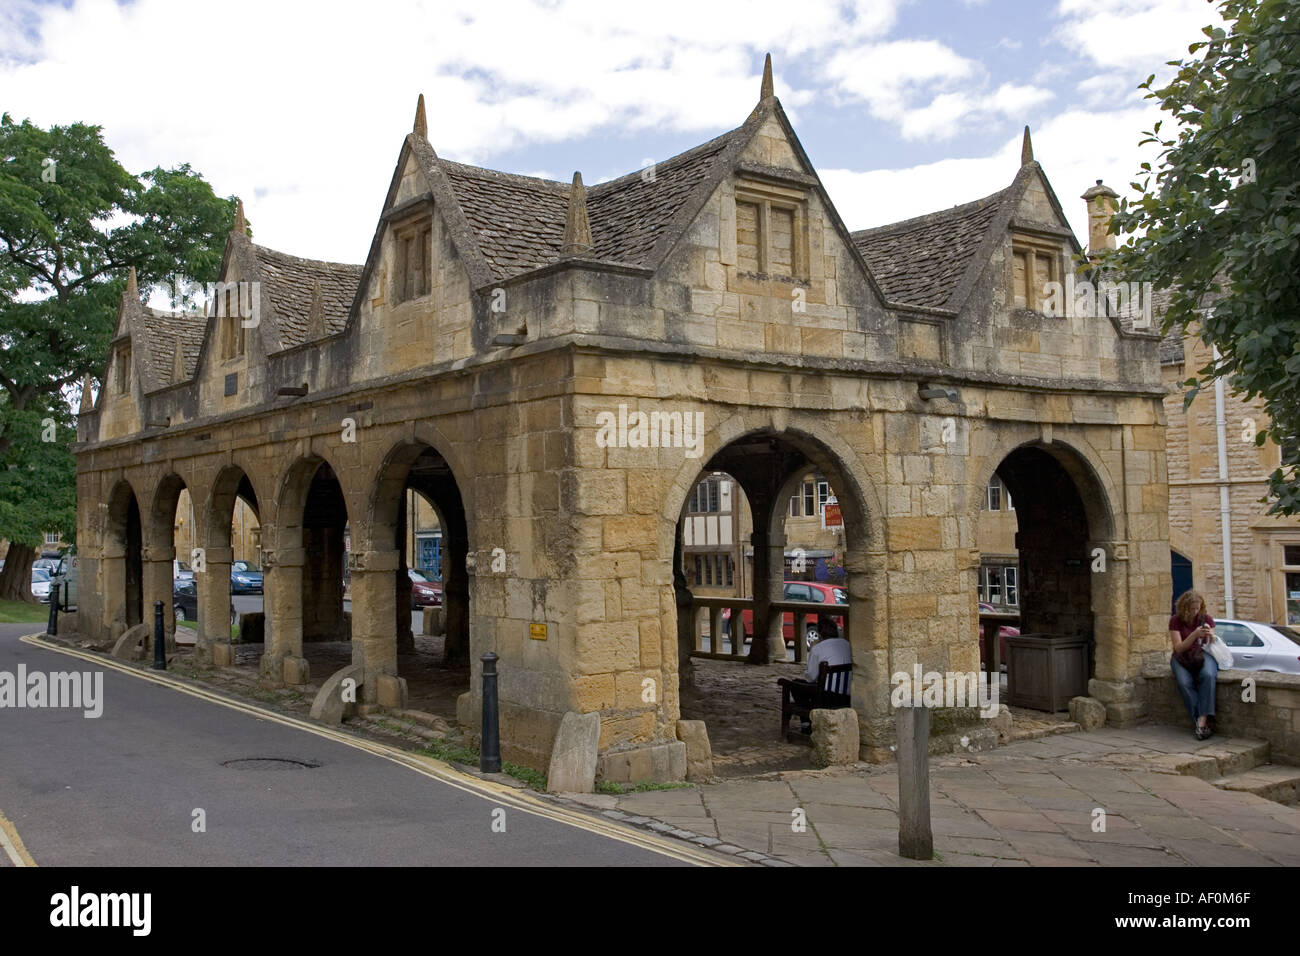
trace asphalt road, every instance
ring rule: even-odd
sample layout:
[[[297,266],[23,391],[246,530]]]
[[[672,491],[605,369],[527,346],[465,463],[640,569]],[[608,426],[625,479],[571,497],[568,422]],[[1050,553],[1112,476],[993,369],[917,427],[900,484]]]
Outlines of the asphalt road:
[[[18,637],[40,629],[38,624],[0,625],[0,671],[15,673],[20,662],[30,671],[103,671],[103,716],[87,719],[81,710],[0,708],[0,813],[12,823],[35,862],[41,866],[373,865],[682,865],[659,852],[497,802],[493,796],[468,791],[346,744],[231,709],[91,662],[19,642]],[[315,768],[272,762],[225,766],[228,761],[268,759],[316,764]],[[492,830],[496,809],[504,809],[505,833]],[[202,810],[207,832],[194,832],[195,810]]]

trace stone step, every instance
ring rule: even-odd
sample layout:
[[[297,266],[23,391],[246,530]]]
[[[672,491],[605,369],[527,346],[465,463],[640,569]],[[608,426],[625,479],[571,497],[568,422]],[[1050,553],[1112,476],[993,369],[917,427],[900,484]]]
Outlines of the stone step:
[[[1270,758],[1269,744],[1265,741],[1243,738],[1218,738],[1208,745],[1181,753],[1162,754],[1142,761],[1151,771],[1191,776],[1210,781],[1246,772],[1268,763]]]
[[[1209,781],[1216,787],[1225,790],[1251,793],[1262,798],[1285,804],[1295,803],[1300,797],[1300,767],[1269,764]]]

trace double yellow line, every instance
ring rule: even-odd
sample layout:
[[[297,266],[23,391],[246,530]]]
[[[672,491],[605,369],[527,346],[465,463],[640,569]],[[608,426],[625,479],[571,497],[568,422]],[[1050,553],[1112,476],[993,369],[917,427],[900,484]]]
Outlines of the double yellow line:
[[[465,792],[532,815],[561,823],[680,861],[703,866],[744,866],[744,862],[678,841],[660,837],[545,801],[530,793],[463,773],[440,761],[279,713],[192,686],[160,672],[135,669],[114,660],[47,642],[40,634],[19,638],[22,642],[91,662],[97,666],[114,669],[137,678],[163,685],[197,698],[319,736],[378,756]],[[6,832],[29,865],[36,865],[24,849],[11,825],[0,815],[0,842],[9,848],[3,837]]]

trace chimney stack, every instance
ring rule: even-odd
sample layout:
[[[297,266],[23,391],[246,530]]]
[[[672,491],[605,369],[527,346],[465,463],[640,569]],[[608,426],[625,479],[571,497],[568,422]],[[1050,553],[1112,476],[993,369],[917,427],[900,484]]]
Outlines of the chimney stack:
[[[1117,209],[1116,200],[1120,197],[1116,192],[1103,184],[1102,180],[1098,179],[1095,186],[1088,189],[1082,196],[1087,203],[1089,224],[1089,256],[1094,258],[1116,247],[1115,237],[1108,232],[1112,216]]]

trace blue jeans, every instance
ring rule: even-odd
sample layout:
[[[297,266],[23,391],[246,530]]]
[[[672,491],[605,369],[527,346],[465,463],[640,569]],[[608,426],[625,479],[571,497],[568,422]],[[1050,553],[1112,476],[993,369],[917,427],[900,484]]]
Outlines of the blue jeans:
[[[1207,653],[1204,657],[1202,667],[1198,673],[1193,673],[1171,654],[1171,665],[1180,694],[1189,713],[1195,722],[1200,716],[1213,716],[1215,712],[1215,697],[1218,668],[1217,662]]]

